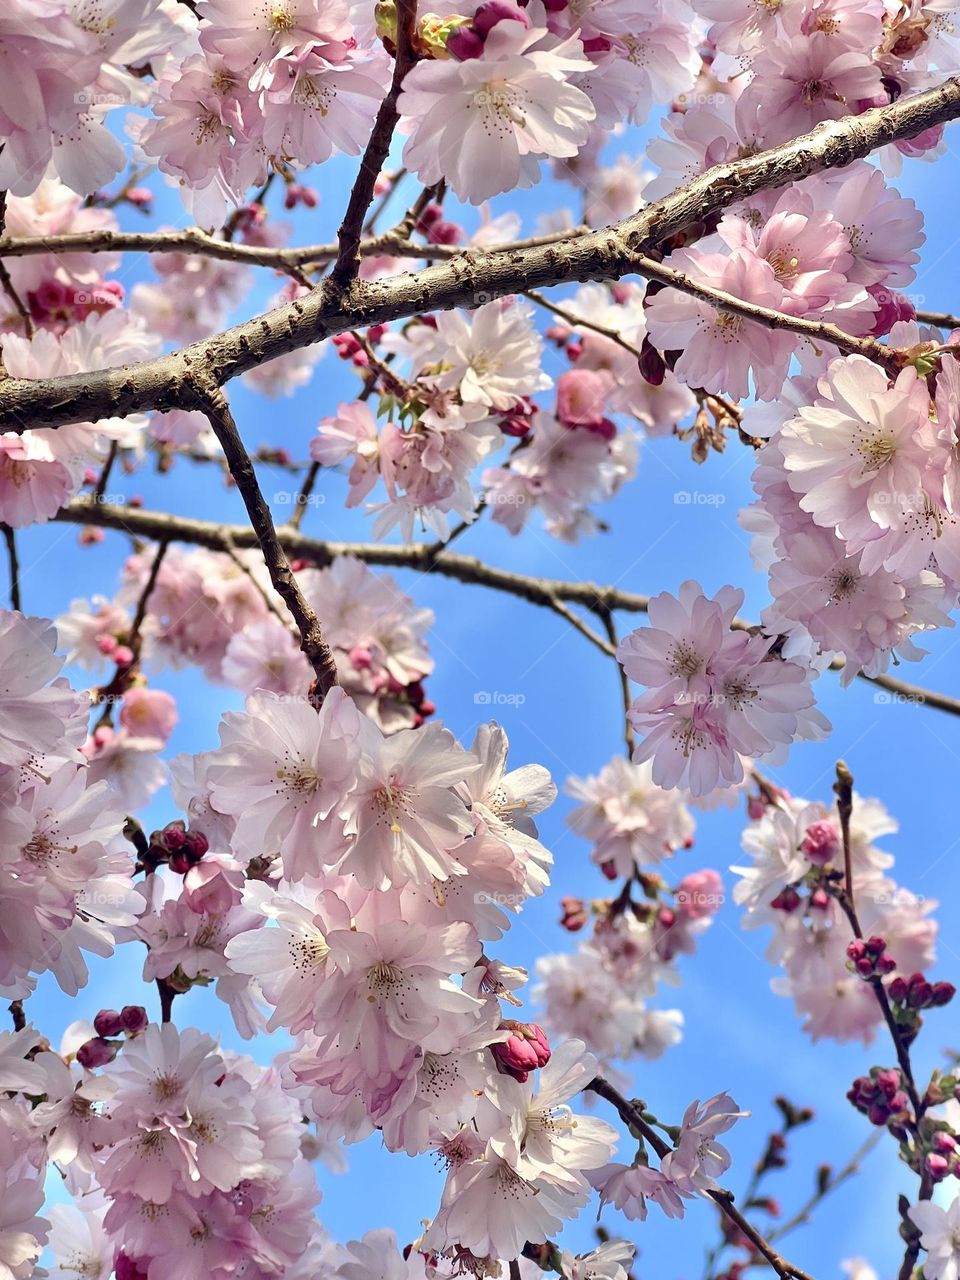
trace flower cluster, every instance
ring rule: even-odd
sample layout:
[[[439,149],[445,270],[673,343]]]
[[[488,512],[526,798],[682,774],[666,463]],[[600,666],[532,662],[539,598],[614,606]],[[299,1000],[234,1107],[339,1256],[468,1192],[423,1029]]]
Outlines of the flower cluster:
[[[660,984],[678,982],[674,961],[680,955],[694,954],[699,936],[708,928],[723,899],[720,877],[713,869],[689,873],[675,886],[669,886],[662,873],[675,852],[692,847],[694,822],[679,792],[662,790],[652,782],[650,762],[635,766],[617,756],[594,777],[570,779],[567,789],[580,803],[567,817],[573,830],[593,843],[591,857],[609,880],[624,880],[618,896],[587,903],[575,898],[563,899],[563,926],[577,934],[593,916],[593,930],[573,954],[544,955],[536,963],[540,983],[533,994],[545,1005],[547,1024],[553,1031],[582,1038],[605,1065],[639,1056],[654,1060],[681,1039],[682,1012],[648,1007]]]
[[[108,781],[92,777],[80,748],[85,741],[89,703],[86,695],[75,693],[59,674],[64,661],[56,655],[56,630],[48,621],[0,610],[0,794],[4,799],[0,824],[0,991],[5,999],[21,999],[34,989],[37,974],[51,971],[64,991],[74,995],[88,980],[84,952],[109,956],[118,937],[135,923],[140,907],[132,888],[133,854],[122,837],[125,815]]]
[[[876,839],[896,831],[897,824],[878,801],[855,796],[850,831],[850,863],[853,872],[857,914],[867,941],[852,939],[851,926],[837,897],[837,876],[844,868],[843,842],[838,808],[779,793],[754,804],[754,819],[744,831],[742,846],[752,861],[732,869],[741,877],[733,891],[734,901],[745,907],[744,928],[774,926],[767,956],[785,969],[785,976],[776,980],[774,989],[792,999],[810,1037],[869,1042],[884,1016],[870,981],[881,981],[890,995],[908,988],[903,977],[931,968],[938,925],[929,917],[937,902],[902,889],[887,873],[894,859],[875,845]]]
[[[815,708],[811,682],[815,672],[801,654],[791,660],[776,652],[775,639],[733,627],[744,593],[727,586],[710,599],[693,580],[682,585],[678,598],[665,592],[649,601],[649,626],[633,631],[620,644],[616,655],[628,677],[648,688],[633,704],[629,717],[635,729],[645,734],[632,757],[638,762],[652,761],[652,781],[663,788],[685,786],[693,796],[705,796],[720,786],[738,784],[744,777],[743,757],[769,758],[799,738],[817,736],[829,725]]]

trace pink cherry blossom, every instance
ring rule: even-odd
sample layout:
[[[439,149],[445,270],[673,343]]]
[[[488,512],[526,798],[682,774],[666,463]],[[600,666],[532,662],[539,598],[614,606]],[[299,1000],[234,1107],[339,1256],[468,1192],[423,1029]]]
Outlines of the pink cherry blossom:
[[[584,141],[595,112],[588,96],[570,82],[570,75],[591,68],[576,38],[549,46],[542,30],[526,29],[521,22],[500,22],[485,40],[482,56],[465,61],[421,61],[407,76],[397,105],[411,135],[404,149],[404,162],[427,186],[444,177],[459,198],[474,204],[518,186],[529,187],[539,179],[538,157],[572,157]]]

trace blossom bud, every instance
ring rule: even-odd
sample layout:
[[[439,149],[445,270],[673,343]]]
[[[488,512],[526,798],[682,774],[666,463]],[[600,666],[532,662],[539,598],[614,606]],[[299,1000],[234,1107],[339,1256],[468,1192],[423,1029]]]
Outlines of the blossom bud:
[[[501,430],[505,435],[515,438],[524,438],[530,431],[530,423],[515,417],[508,417],[501,420],[499,424]]]
[[[99,1012],[94,1019],[94,1027],[98,1036],[103,1038],[116,1036],[120,1034],[123,1028],[122,1017],[117,1011],[110,1009],[104,1009]]]
[[[942,1155],[930,1152],[925,1158],[924,1165],[927,1172],[933,1179],[936,1182],[940,1181],[950,1173],[950,1165],[948,1160]]]
[[[473,29],[484,39],[498,23],[505,20],[519,21],[527,30],[531,25],[530,20],[521,8],[504,0],[486,0],[476,11],[473,18]]]
[[[549,1060],[551,1055],[550,1046],[544,1033],[538,1025],[509,1022],[503,1025],[512,1032],[506,1041],[491,1046],[498,1068],[502,1073],[511,1075],[521,1083],[526,1082],[530,1071],[543,1067]]]
[[[908,989],[906,980],[903,977],[899,976],[890,983],[888,989],[888,993],[891,999],[895,1003],[903,1003],[907,997]]]
[[[763,818],[767,808],[766,801],[761,797],[749,797],[747,805],[747,814],[751,821],[758,821]]]
[[[950,1002],[953,998],[956,992],[956,988],[949,982],[943,981],[939,981],[932,984],[930,1003],[932,1007],[940,1007]]]
[[[841,845],[839,835],[833,823],[826,820],[822,820],[812,824],[807,830],[800,848],[810,861],[818,865],[824,865],[832,861],[840,851]]]
[[[722,881],[720,876],[714,869],[705,869],[687,875],[681,882],[675,893],[675,901],[681,912],[690,919],[699,919],[707,917],[717,910],[722,900]]]
[[[938,1131],[931,1137],[931,1145],[935,1151],[942,1155],[951,1155],[957,1148],[957,1140],[953,1135],[945,1131]]]
[[[119,1017],[123,1030],[133,1034],[143,1031],[148,1024],[149,1019],[145,1008],[141,1006],[124,1006],[120,1012]]]
[[[129,1257],[125,1252],[121,1251],[116,1257],[114,1263],[114,1273],[117,1280],[147,1280],[146,1262],[142,1267],[136,1260]]]
[[[869,331],[870,336],[879,337],[889,333],[894,324],[900,321],[912,321],[915,317],[916,311],[912,303],[905,295],[889,289],[881,285],[867,286],[867,291],[879,305],[874,315],[872,326]]]
[[[480,58],[483,53],[484,41],[477,33],[469,28],[465,27],[452,33],[446,41],[446,49],[456,60],[463,61]]]
[[[105,1065],[116,1057],[117,1049],[117,1044],[98,1036],[87,1041],[77,1049],[76,1058],[82,1067],[91,1069]]]
[[[644,336],[638,361],[639,372],[647,383],[654,386],[661,386],[664,380],[667,369],[660,353],[650,342],[648,337]]]
[[[583,928],[588,918],[588,913],[584,902],[579,898],[568,896],[561,899],[561,906],[563,913],[560,922],[561,926],[571,932],[576,932]]]
[[[428,240],[433,244],[452,245],[459,243],[462,235],[462,229],[456,224],[446,220],[442,220],[433,224],[428,233]]]
[[[800,906],[801,900],[799,895],[794,888],[788,886],[781,891],[772,901],[770,905],[774,909],[790,913],[794,911]]]
[[[811,894],[809,900],[809,907],[820,910],[825,910],[829,907],[830,901],[830,897],[826,890],[821,887],[817,887]]]

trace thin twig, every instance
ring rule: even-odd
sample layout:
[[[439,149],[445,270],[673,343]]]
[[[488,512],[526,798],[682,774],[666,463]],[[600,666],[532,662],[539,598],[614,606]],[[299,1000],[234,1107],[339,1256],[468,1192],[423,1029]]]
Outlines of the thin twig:
[[[632,704],[632,700],[628,677],[622,665],[616,662],[624,711],[624,739],[628,761],[632,759],[636,744],[636,736],[629,716]],[[594,611],[600,619],[606,630],[615,659],[618,643],[618,635],[612,611],[598,607]]]
[[[245,448],[226,400],[216,383],[195,375],[193,381],[198,402],[205,412],[220,443],[232,475],[245,505],[256,540],[260,548],[273,585],[291,613],[300,635],[300,646],[315,672],[316,680],[312,699],[318,707],[325,696],[338,682],[335,658],[323,635],[316,614],[302,594],[277,535],[269,507],[260,489],[250,457]]]
[[[889,347],[870,337],[854,337],[830,322],[810,320],[760,306],[698,281],[662,263],[638,254],[633,260],[634,270],[647,279],[657,281],[708,303],[717,309],[772,329],[793,332],[816,343],[830,344],[847,354],[859,354],[884,368],[888,373],[895,376],[903,366],[897,349]]]
[[[782,1280],[811,1280],[808,1274],[784,1258],[743,1215],[735,1204],[733,1194],[723,1188],[707,1190],[705,1194],[714,1201],[729,1220],[734,1223]],[[604,1078],[596,1077],[586,1087],[612,1104],[629,1127],[641,1135],[661,1160],[674,1149],[663,1140],[643,1117],[637,1107],[626,1099]]]
[[[21,593],[18,557],[14,529],[9,525],[5,523],[1,526],[6,545],[9,571],[9,590],[11,609],[15,611],[21,611]]]
[[[364,220],[373,198],[376,181],[386,160],[399,118],[397,102],[404,79],[416,60],[414,42],[417,14],[417,0],[396,0],[396,35],[393,73],[390,87],[380,106],[371,134],[364,152],[338,235],[339,251],[331,273],[333,284],[342,289],[358,275],[360,263],[360,245]]]
[[[339,542],[312,538],[287,522],[275,531],[280,544],[290,555],[326,566],[339,556],[350,556],[376,566],[432,572],[466,583],[484,586],[550,609],[555,600],[581,605],[598,614],[603,609],[645,614],[649,604],[649,596],[587,581],[566,581],[526,575],[487,564],[477,558],[448,550],[441,544],[416,543],[405,545]],[[131,507],[92,503],[82,496],[69,503],[55,516],[56,521],[107,528],[146,537],[175,540],[223,551],[227,535],[238,548],[257,546],[257,536],[246,526],[230,526]],[[960,716],[960,700],[885,676],[870,677],[858,672],[858,677],[902,696],[913,705],[930,707]],[[757,632],[757,623],[736,617],[730,625],[739,630]],[[832,670],[843,670],[842,659],[831,664]]]
[[[861,1162],[877,1145],[884,1135],[884,1129],[875,1129],[861,1145],[843,1168],[827,1180],[822,1187],[818,1187],[805,1203],[786,1221],[777,1225],[767,1238],[773,1243],[808,1221],[812,1213],[822,1200],[843,1183],[860,1171]]]

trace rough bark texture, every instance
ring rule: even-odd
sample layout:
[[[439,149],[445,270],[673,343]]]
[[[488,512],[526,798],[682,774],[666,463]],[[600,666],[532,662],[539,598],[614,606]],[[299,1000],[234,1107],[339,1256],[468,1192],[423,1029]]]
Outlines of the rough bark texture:
[[[892,141],[909,138],[960,116],[960,82],[951,79],[941,86],[865,113],[822,124],[807,135],[750,157],[713,167],[672,194],[607,229],[572,235],[554,243],[497,251],[467,251],[419,272],[374,282],[353,281],[345,288],[326,280],[309,295],[173,353],[138,365],[49,379],[7,379],[0,387],[0,430],[16,431],[177,407],[200,408],[193,385],[198,374],[220,385],[265,361],[347,330],[457,306],[475,307],[489,300],[527,289],[588,280],[616,279],[632,272],[635,256],[656,251],[666,240],[744,198],[833,167],[841,167]]]

